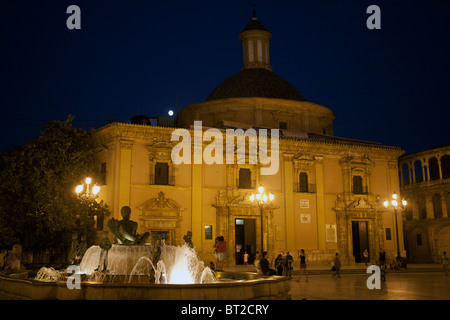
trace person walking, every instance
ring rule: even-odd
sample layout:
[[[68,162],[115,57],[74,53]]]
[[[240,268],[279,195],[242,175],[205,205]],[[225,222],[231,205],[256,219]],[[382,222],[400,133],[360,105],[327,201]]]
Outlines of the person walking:
[[[335,274],[334,272],[333,276],[338,275],[338,278],[340,278],[341,264],[340,259],[338,253],[335,254],[334,265],[333,263],[335,270]]]
[[[306,257],[304,249],[301,249],[299,257],[300,261],[299,277],[297,281],[298,282],[300,282],[302,273],[304,272],[306,277],[306,281],[308,282],[308,278],[306,261]]]
[[[446,251],[443,252],[442,260],[442,264],[445,275],[447,278],[448,274],[449,259],[446,253]]]

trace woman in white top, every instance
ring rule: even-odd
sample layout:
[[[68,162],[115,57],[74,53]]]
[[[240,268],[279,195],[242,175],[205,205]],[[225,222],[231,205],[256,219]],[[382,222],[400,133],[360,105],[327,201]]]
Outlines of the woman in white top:
[[[255,265],[256,270],[257,274],[263,274],[260,267],[260,260],[262,259],[262,255],[260,254],[259,253],[254,263]]]

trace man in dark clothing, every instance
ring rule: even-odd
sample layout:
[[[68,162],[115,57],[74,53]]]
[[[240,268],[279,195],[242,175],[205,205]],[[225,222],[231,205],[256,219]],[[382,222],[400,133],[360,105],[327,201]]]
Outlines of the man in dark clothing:
[[[266,258],[267,253],[265,252],[264,251],[262,259],[260,261],[260,266],[261,270],[264,275],[275,275],[276,273],[276,271],[275,270],[270,268],[270,266],[269,262]]]

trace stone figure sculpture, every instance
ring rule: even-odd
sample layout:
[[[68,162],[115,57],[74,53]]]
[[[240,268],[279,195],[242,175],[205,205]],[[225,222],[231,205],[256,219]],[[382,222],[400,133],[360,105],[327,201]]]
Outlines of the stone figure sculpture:
[[[187,234],[182,238],[184,239],[186,244],[191,248],[193,248],[192,237],[192,233],[191,231],[187,231]]]
[[[78,234],[73,234],[72,236],[72,240],[71,249],[69,254],[69,258],[70,264],[74,264],[75,263],[77,259],[78,249]]]
[[[137,234],[137,230],[138,226],[137,222],[130,220],[131,210],[130,206],[124,206],[121,210],[122,220],[118,220],[113,218],[108,221],[108,226],[111,232],[115,236],[114,240],[116,244],[123,245],[141,245],[145,243],[150,234],[147,232],[142,235]]]
[[[81,236],[81,240],[78,246],[77,250],[76,263],[79,264],[80,264],[85,253],[87,249],[87,244],[86,237],[87,236],[83,235]]]
[[[99,261],[99,265],[96,271],[105,271],[107,270],[108,260],[108,253],[111,248],[112,248],[112,244],[108,238],[108,231],[104,231],[103,233],[103,237],[99,245],[101,249]]]

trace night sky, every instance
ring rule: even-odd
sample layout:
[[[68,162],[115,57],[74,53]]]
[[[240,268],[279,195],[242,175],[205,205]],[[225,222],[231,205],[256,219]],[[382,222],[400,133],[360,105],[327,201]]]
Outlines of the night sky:
[[[336,136],[372,141],[402,147],[408,154],[450,143],[450,1],[279,1],[233,1],[107,0],[35,1],[1,0],[0,5],[0,107],[0,149],[16,144],[21,145],[40,135],[40,125],[49,120],[64,120],[68,114],[74,114],[76,127],[95,128],[107,124],[109,119],[128,123],[132,115],[165,116],[170,109],[177,112],[187,105],[204,101],[214,88],[242,68],[242,47],[238,37],[252,17],[252,4],[256,3],[257,16],[272,35],[270,51],[273,71],[299,89],[307,100],[331,108],[337,117],[333,128]],[[73,3],[81,8],[81,30],[68,30],[66,8]],[[373,3],[381,8],[381,30],[368,30],[366,8]]]

